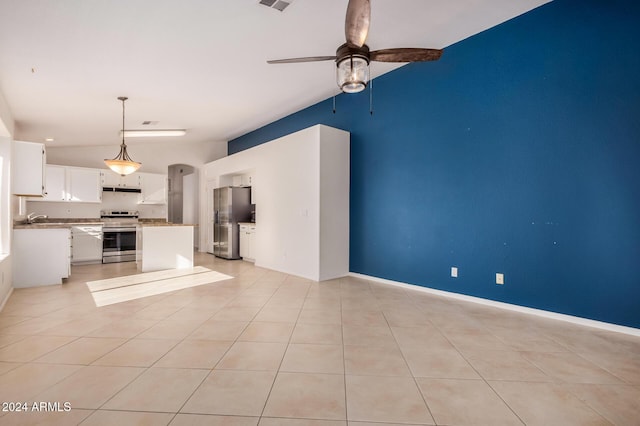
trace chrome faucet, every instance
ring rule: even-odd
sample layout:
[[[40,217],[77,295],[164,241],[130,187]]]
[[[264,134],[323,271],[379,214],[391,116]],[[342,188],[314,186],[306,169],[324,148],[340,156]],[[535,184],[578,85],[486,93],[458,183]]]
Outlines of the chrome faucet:
[[[31,224],[35,222],[36,220],[41,218],[44,219],[48,218],[48,216],[47,215],[37,214],[34,212],[27,214],[27,224]]]

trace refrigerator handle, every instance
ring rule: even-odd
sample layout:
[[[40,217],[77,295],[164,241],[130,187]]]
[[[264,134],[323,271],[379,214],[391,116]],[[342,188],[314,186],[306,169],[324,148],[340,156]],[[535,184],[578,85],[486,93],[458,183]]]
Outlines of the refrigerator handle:
[[[218,216],[218,210],[215,210],[214,213],[214,224],[218,224],[219,223]]]

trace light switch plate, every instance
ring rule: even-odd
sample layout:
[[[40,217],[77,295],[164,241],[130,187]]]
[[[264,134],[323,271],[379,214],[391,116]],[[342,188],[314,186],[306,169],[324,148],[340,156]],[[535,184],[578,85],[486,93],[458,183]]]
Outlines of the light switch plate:
[[[503,285],[504,285],[504,274],[500,273],[496,273],[496,284]]]
[[[456,267],[451,267],[451,277],[457,278],[458,276],[458,268]]]

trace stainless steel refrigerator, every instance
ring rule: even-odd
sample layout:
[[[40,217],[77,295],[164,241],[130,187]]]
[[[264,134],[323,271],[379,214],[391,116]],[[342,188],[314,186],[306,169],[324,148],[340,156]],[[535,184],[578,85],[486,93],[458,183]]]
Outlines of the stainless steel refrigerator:
[[[213,253],[215,256],[227,259],[239,259],[239,222],[249,222],[251,218],[250,187],[224,187],[215,189],[213,195],[214,206]]]

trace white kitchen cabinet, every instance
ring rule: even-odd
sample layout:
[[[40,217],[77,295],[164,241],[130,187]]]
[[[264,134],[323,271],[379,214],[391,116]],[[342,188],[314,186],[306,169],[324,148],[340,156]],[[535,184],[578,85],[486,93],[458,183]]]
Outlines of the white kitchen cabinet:
[[[252,186],[253,180],[253,175],[252,173],[249,173],[242,175],[242,182],[241,180],[242,185],[240,186]]]
[[[45,175],[46,153],[44,144],[30,142],[14,141],[13,148],[13,162],[12,166],[13,176],[13,186],[12,193],[16,195],[42,197],[45,192]]]
[[[102,192],[100,176],[100,170],[98,169],[53,165],[47,165],[45,169],[45,196],[41,198],[32,198],[28,201],[70,202],[100,203],[102,200]]]
[[[30,201],[67,201],[66,167],[54,165],[47,165],[45,169],[45,195],[41,198],[30,199]]]
[[[81,226],[73,226],[71,229],[71,264],[92,263],[102,263],[103,236],[101,225],[83,225]]]
[[[239,174],[231,176],[231,185],[234,186],[243,187],[250,186],[252,185],[253,177],[253,173],[246,173],[242,174]]]
[[[123,176],[116,173],[111,170],[101,170],[101,182],[103,187],[120,188],[140,188],[141,184],[140,173],[134,173],[129,175]]]
[[[242,177],[242,186],[249,187],[250,187],[250,203],[253,204],[255,203],[254,188],[254,176],[252,172],[250,173],[244,174]]]
[[[240,256],[245,260],[251,261],[255,261],[255,246],[256,226],[253,224],[240,224],[239,231],[239,246]]]
[[[13,287],[17,288],[61,284],[63,278],[68,278],[70,271],[70,228],[54,228],[52,229],[15,229],[13,233],[13,251],[12,255],[13,267]]]
[[[254,203],[254,175],[253,171],[242,174],[234,175],[233,174],[231,182],[232,186],[249,187],[251,188],[250,201],[253,205]]]
[[[120,186],[120,180],[121,176],[110,170],[101,170],[101,183],[103,187],[116,187]]]
[[[141,192],[139,204],[167,204],[167,186],[168,176],[163,174],[145,173],[139,173]]]
[[[99,169],[71,167],[68,167],[66,171],[67,173],[67,187],[68,201],[75,202],[100,203],[102,199],[101,173]]]

